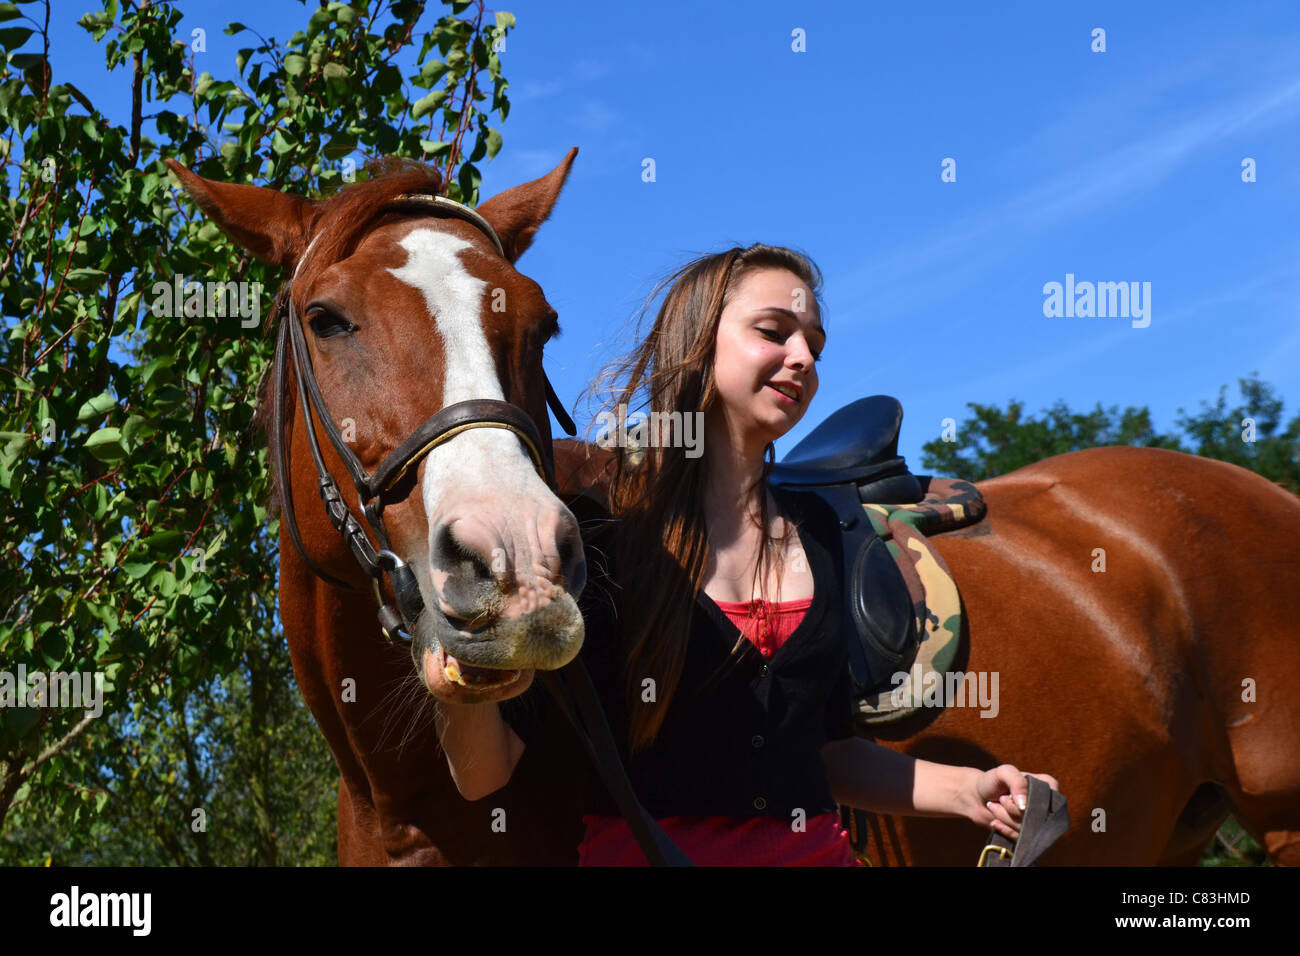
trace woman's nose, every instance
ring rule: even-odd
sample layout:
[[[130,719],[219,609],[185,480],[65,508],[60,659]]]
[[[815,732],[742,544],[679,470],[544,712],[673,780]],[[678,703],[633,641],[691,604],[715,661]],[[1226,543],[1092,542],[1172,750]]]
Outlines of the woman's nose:
[[[790,352],[787,357],[787,362],[793,366],[806,369],[812,366],[812,356],[811,351],[807,344],[801,339],[792,339]]]

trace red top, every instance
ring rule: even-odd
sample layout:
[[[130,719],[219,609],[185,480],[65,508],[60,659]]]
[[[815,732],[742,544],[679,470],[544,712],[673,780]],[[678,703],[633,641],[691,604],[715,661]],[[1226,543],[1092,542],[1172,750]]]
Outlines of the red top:
[[[729,866],[843,866],[862,865],[853,857],[848,833],[842,829],[839,813],[825,813],[806,820],[806,833],[793,830],[791,821],[763,817],[740,819],[721,817],[670,817],[658,820],[665,833],[698,865]],[[812,602],[812,597],[784,602],[714,602],[765,657],[770,659],[800,624]],[[649,865],[623,817],[585,815],[586,833],[579,849],[579,866],[644,866]]]

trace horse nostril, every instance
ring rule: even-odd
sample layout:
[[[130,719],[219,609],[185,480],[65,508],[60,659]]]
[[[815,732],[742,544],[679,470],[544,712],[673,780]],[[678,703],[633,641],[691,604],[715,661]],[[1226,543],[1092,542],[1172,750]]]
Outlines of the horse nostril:
[[[585,585],[587,574],[585,556],[582,550],[580,536],[575,522],[567,521],[557,543],[561,564],[562,584],[570,595],[575,599],[579,597]]]
[[[438,526],[433,536],[430,558],[431,566],[447,575],[442,588],[442,596],[445,602],[464,617],[475,618],[491,605],[496,589],[495,578],[486,558],[474,547],[459,537],[455,531],[455,521]]]

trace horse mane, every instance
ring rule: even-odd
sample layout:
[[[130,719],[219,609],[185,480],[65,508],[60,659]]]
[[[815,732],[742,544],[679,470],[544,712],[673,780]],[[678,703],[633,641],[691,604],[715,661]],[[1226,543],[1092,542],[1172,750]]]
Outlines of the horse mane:
[[[417,161],[398,157],[383,157],[366,162],[364,167],[370,178],[344,187],[330,198],[312,202],[319,208],[314,225],[314,235],[320,237],[312,253],[312,261],[323,264],[340,261],[352,252],[363,236],[378,224],[377,220],[404,216],[402,212],[382,208],[388,203],[405,193],[415,192],[442,195],[442,176],[436,168]],[[252,428],[264,437],[268,453],[268,467],[271,480],[266,504],[271,513],[278,514],[282,505],[281,484],[288,478],[279,471],[281,435],[275,432],[272,413],[276,363],[282,359],[277,354],[264,368],[257,388],[258,406],[253,417]],[[272,336],[278,336],[277,318],[287,319],[286,301],[290,285],[287,280],[276,295],[265,327]],[[285,374],[285,425],[290,427],[296,410],[291,374]]]

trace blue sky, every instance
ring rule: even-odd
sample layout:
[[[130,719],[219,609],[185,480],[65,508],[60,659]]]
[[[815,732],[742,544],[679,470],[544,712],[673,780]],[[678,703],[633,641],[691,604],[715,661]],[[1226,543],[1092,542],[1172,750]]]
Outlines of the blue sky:
[[[631,345],[629,322],[656,281],[690,257],[756,241],[792,246],[812,255],[824,272],[829,338],[818,395],[804,421],[778,445],[778,456],[836,408],[865,394],[893,393],[906,409],[900,450],[919,472],[921,444],[937,436],[944,418],[963,419],[968,401],[1004,405],[1014,397],[1035,413],[1062,398],[1073,410],[1149,405],[1159,430],[1172,430],[1178,407],[1192,412],[1253,371],[1276,387],[1291,418],[1300,400],[1299,244],[1300,8],[1293,3],[1001,3],[992,11],[878,3],[610,3],[520,1],[501,4],[519,20],[501,57],[513,102],[500,155],[484,167],[483,198],[546,173],[575,145],[581,153],[554,213],[518,266],[542,284],[565,332],[547,348],[550,377],[568,404],[606,361]],[[285,41],[311,11],[293,0],[183,3],[185,29],[204,27],[209,40],[196,68],[231,75],[238,42],[220,32],[233,19]],[[56,0],[55,81],[75,81],[125,123],[129,76],[105,73],[103,53],[74,22],[90,1]],[[1045,318],[1043,286],[1069,274],[1082,281],[1151,283],[1151,324],[1135,329],[1127,318]],[[1249,156],[1257,163],[1257,182],[1243,184],[1241,162]],[[956,159],[956,182],[941,182],[941,161]],[[643,158],[656,160],[657,182],[641,181]],[[1090,50],[1096,27],[1106,29],[1106,52]],[[806,53],[790,49],[795,28],[806,31]]]

